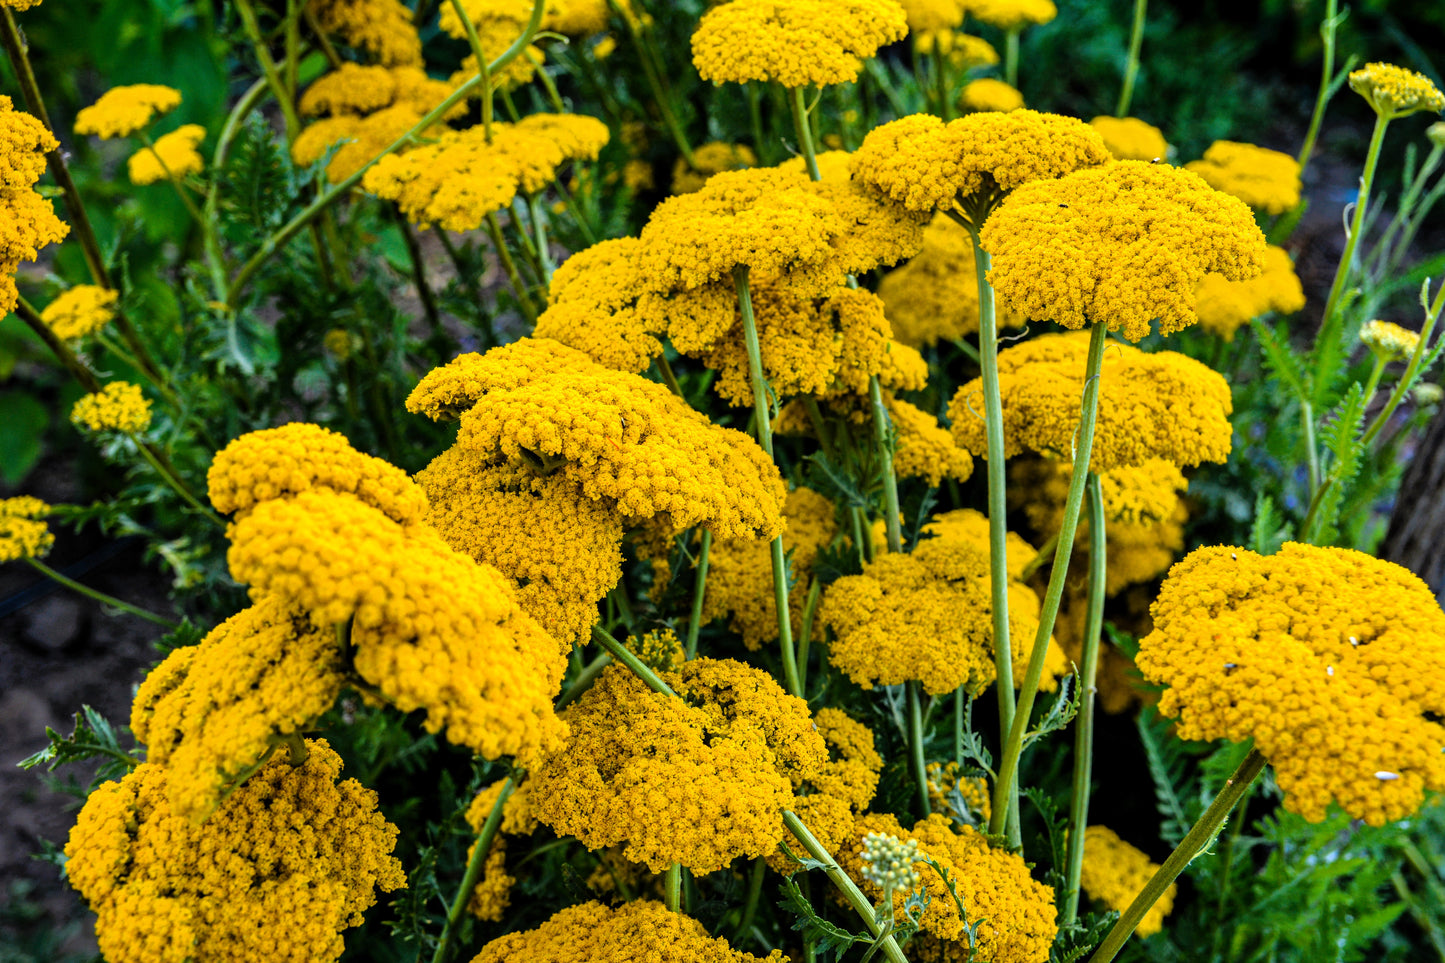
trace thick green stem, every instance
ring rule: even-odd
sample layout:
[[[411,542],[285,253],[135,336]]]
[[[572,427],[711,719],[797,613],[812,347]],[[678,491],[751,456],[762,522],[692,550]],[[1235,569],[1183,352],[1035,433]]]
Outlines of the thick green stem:
[[[614,659],[625,666],[656,692],[670,696],[677,694],[647,666],[643,663],[629,650],[599,625],[594,625],[591,631],[592,639],[611,654]]]
[[[1016,28],[1006,31],[1005,76],[1006,82],[1011,86],[1017,88],[1018,82],[1019,36],[1022,28]]]
[[[872,375],[869,381],[870,404],[874,428],[874,437],[880,461],[885,503],[885,524],[888,550],[895,553],[902,552],[900,508],[896,473],[894,467],[889,416],[883,400],[878,375]]]
[[[1069,835],[1065,881],[1065,899],[1060,926],[1067,926],[1077,918],[1080,879],[1084,860],[1085,838],[1091,789],[1096,680],[1101,639],[1106,577],[1106,539],[1104,510],[1100,479],[1097,473],[1089,471],[1087,485],[1090,532],[1090,560],[1087,609],[1078,687],[1080,705],[1075,724],[1074,766],[1070,804]]]
[[[285,126],[285,136],[288,144],[292,142],[302,127],[293,99],[287,91],[285,81],[272,56],[262,32],[251,0],[235,0],[235,6],[264,76],[281,109]]]
[[[686,401],[686,397],[674,372],[665,354],[658,354],[656,361],[664,382],[675,396]]]
[[[702,614],[706,589],[706,583],[710,562],[710,552],[712,541],[712,531],[703,528],[699,549],[691,614],[685,645],[686,659],[691,660],[696,656],[699,632],[702,624]]]
[[[1354,255],[1359,242],[1363,224],[1369,203],[1371,188],[1389,118],[1385,113],[1377,114],[1362,174],[1360,178],[1358,195],[1343,251],[1324,310],[1321,327],[1316,343],[1325,344],[1334,337],[1338,328],[1340,302],[1353,269]],[[1322,376],[1319,381],[1326,381]]]
[[[25,561],[44,575],[57,583],[103,604],[147,620],[163,627],[169,631],[177,629],[180,624],[153,613],[139,608],[107,594],[91,588],[73,580],[33,557],[26,557]]]
[[[612,662],[612,657],[605,652],[598,655],[578,672],[577,676],[559,698],[555,705],[555,709],[559,711],[582,695],[606,666]]]
[[[664,895],[666,908],[673,912],[680,912],[680,901],[682,868],[680,863],[674,861],[666,872],[664,883]]]
[[[935,91],[939,102],[939,116],[945,121],[952,120],[953,104],[950,96],[951,86],[948,68],[949,58],[947,54],[940,52],[935,44],[932,57],[934,68]]]
[[[451,905],[442,934],[432,958],[432,963],[445,963],[450,952],[452,940],[478,882],[482,876],[490,850],[502,823],[505,804],[515,788],[515,780],[509,775],[502,785],[497,798],[480,832],[460,885]]]
[[[1128,115],[1139,66],[1147,6],[1147,0],[1135,0],[1130,41],[1123,82],[1115,116],[1121,118]]]
[[[803,89],[800,87],[788,88],[788,99],[800,150],[804,159],[811,180],[820,182],[821,176],[817,161],[816,151],[812,136],[811,127],[803,97]]]
[[[738,944],[747,937],[752,928],[761,893],[766,867],[766,861],[755,857],[752,862],[747,892],[743,909],[733,943]]]
[[[487,230],[509,283],[517,297],[520,308],[529,321],[534,324],[539,313],[523,280],[508,247],[499,221],[494,212],[488,212],[485,219]]]
[[[1323,46],[1322,72],[1316,100],[1307,133],[1298,158],[1301,174],[1310,161],[1331,91],[1335,50],[1335,36],[1339,21],[1337,14],[1337,0],[1326,0],[1326,13],[1320,29]]]
[[[932,813],[929,795],[924,740],[924,728],[917,680],[911,680],[906,683],[906,690],[908,705],[909,737],[910,747],[919,796],[921,818],[925,818]]]
[[[555,269],[551,256],[549,243],[546,230],[546,221],[537,195],[528,195],[527,200],[527,208],[535,239],[535,243],[540,263],[540,268],[544,284],[549,285]]]
[[[1089,963],[1107,963],[1114,958],[1147,912],[1192,861],[1206,849],[1235,805],[1245,794],[1265,767],[1267,761],[1257,749],[1252,749],[1209,807],[1125,911],[1090,958]]]
[[[1083,391],[1081,418],[1069,489],[1050,578],[1039,616],[1039,623],[1012,723],[1005,741],[993,799],[990,832],[997,835],[1004,832],[1006,820],[1009,838],[1015,846],[1021,842],[1017,820],[1007,819],[1009,808],[1017,797],[1017,773],[1024,740],[1066,580],[1091,457],[1100,388],[1100,376],[1107,331],[1102,323],[1094,323],[1091,328]]]
[[[1312,495],[1318,492],[1321,482],[1320,474],[1321,470],[1316,433],[1314,412],[1312,403],[1307,399],[1302,399],[1301,406],[1301,418],[1304,440],[1307,451],[1307,460],[1310,491]]]

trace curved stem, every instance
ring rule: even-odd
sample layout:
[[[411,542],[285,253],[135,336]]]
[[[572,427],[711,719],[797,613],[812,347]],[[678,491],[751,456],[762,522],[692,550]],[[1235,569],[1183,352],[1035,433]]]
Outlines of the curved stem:
[[[1245,794],[1265,767],[1266,761],[1258,749],[1252,749],[1209,807],[1125,911],[1090,958],[1089,963],[1107,963],[1114,958],[1147,912],[1179,876],[1191,861],[1206,849],[1235,805]]]
[[[180,627],[178,623],[130,604],[71,579],[37,559],[32,557],[26,557],[25,561],[44,575],[57,583],[103,604],[144,619],[161,626],[170,632]]]
[[[540,270],[544,284],[549,286],[555,269],[551,256],[546,230],[546,221],[537,195],[528,195],[526,205],[531,222],[540,264]]]
[[[481,89],[483,134],[486,142],[490,143],[492,138],[493,90],[491,83],[491,71],[476,29],[463,3],[459,0],[450,0],[453,9],[463,27],[465,35],[477,64]]]
[[[993,799],[990,833],[1000,834],[1006,820],[1010,842],[1019,845],[1020,831],[1016,819],[1007,819],[1008,807],[1016,805],[1018,766],[1025,734],[1042,673],[1046,654],[1056,619],[1067,574],[1091,456],[1100,387],[1100,375],[1107,332],[1103,323],[1094,323],[1091,329],[1083,392],[1081,418],[1069,489],[1050,578],[1039,616],[1039,624],[1011,726],[1005,742]]]
[[[163,454],[131,432],[125,433],[134,441],[142,456],[180,497],[215,525],[224,531],[227,525],[213,510],[201,503],[188,487],[179,478]]]
[[[1323,46],[1322,72],[1316,100],[1307,133],[1298,158],[1301,174],[1310,161],[1332,87],[1336,31],[1340,21],[1337,15],[1337,0],[1326,0],[1326,13],[1320,29]]]
[[[664,382],[673,394],[686,402],[686,397],[671,366],[664,353],[657,355],[656,361]]]
[[[154,144],[148,133],[143,130],[138,133],[145,147],[153,156],[201,232],[205,233],[205,217],[201,210],[195,202],[181,180],[171,169],[162,156],[156,149]]]
[[[673,912],[680,912],[681,872],[682,868],[680,863],[674,861],[666,872],[664,883],[664,894],[666,908]]]
[[[485,218],[487,230],[509,282],[516,296],[523,313],[531,323],[535,324],[538,312],[526,285],[523,281],[508,247],[502,229],[495,212],[488,212]]]
[[[1442,284],[1433,301],[1428,308],[1417,345],[1408,362],[1405,370],[1382,409],[1362,437],[1362,444],[1369,446],[1373,444],[1405,396],[1419,369],[1425,355],[1430,349],[1434,329],[1445,306],[1445,283]]]
[[[1075,724],[1074,766],[1070,806],[1069,833],[1064,892],[1066,897],[1060,926],[1067,926],[1077,918],[1080,880],[1084,860],[1085,840],[1092,775],[1092,759],[1097,668],[1101,638],[1106,576],[1106,539],[1104,510],[1100,480],[1097,473],[1089,471],[1087,487],[1090,533],[1090,560],[1087,607],[1079,685],[1080,706]]]
[[[89,393],[96,393],[102,391],[102,385],[97,377],[78,357],[63,340],[58,337],[50,326],[42,320],[39,313],[22,297],[18,297],[14,312],[50,350],[76,381]]]
[[[251,0],[235,0],[235,5],[242,22],[243,28],[252,46],[263,74],[281,109],[285,127],[286,140],[289,145],[302,127],[294,102],[288,92],[284,79],[273,58],[263,35]]]
[[[1130,41],[1122,88],[1114,116],[1123,118],[1128,115],[1139,66],[1147,4],[1147,0],[1135,0]]]
[[[452,939],[470,901],[471,896],[484,871],[486,861],[502,822],[505,804],[515,787],[515,779],[509,775],[503,783],[496,800],[480,832],[460,885],[451,905],[442,934],[432,958],[432,963],[445,963],[450,951]]]
[[[612,657],[605,652],[600,654],[585,666],[559,698],[554,707],[558,711],[573,702],[582,695],[606,666],[612,662]]]
[[[919,796],[921,817],[925,818],[932,813],[929,795],[924,740],[924,730],[918,690],[919,682],[910,679],[906,684],[909,725],[909,741]]]
[[[227,284],[227,267],[221,250],[217,212],[221,181],[218,175],[224,166],[232,143],[242,124],[270,88],[264,77],[254,82],[242,95],[229,113],[217,140],[210,167],[211,177],[203,203],[203,244],[215,294],[219,298],[224,297]]]
[[[1321,468],[1316,434],[1313,404],[1307,399],[1301,399],[1301,419],[1307,459],[1309,484],[1311,496],[1318,492],[1321,482]]]
[[[800,150],[804,159],[810,178],[814,181],[822,180],[816,157],[816,151],[812,136],[810,123],[803,97],[803,91],[801,87],[788,88],[788,99]]]
[[[699,632],[702,624],[702,613],[706,589],[706,583],[710,562],[710,552],[712,541],[712,531],[703,528],[698,555],[697,568],[691,614],[685,645],[685,656],[688,661],[696,656]]]
[[[881,388],[877,374],[869,379],[870,404],[873,420],[875,441],[879,455],[885,502],[885,524],[888,550],[895,553],[902,552],[900,507],[896,474],[894,467],[889,417],[881,395]]]
[[[627,667],[654,691],[666,695],[675,697],[676,693],[651,669],[643,663],[629,650],[599,625],[593,625],[591,632],[593,640],[610,653],[614,659]]]
[[[1355,251],[1359,243],[1362,227],[1369,202],[1371,188],[1383,141],[1383,137],[1390,118],[1382,113],[1377,115],[1359,184],[1359,191],[1345,245],[1331,288],[1322,317],[1321,328],[1316,340],[1316,344],[1324,344],[1335,335],[1340,301],[1352,270]]]

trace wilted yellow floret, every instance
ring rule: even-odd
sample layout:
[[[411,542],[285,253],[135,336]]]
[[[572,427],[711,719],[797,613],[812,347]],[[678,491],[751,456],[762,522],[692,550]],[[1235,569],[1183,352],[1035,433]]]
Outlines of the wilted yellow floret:
[[[101,329],[115,317],[118,292],[93,285],[76,285],[57,296],[41,313],[41,318],[61,340],[78,340]]]
[[[1218,274],[1207,274],[1197,288],[1197,312],[1201,326],[1211,333],[1231,342],[1238,328],[1269,311],[1290,315],[1304,307],[1305,299],[1302,286],[1288,253],[1281,248],[1269,245],[1264,254],[1264,271],[1258,278],[1242,281],[1231,281]]]
[[[93,432],[116,431],[131,433],[141,432],[149,427],[151,419],[151,403],[145,397],[139,385],[127,382],[110,382],[101,391],[84,395],[73,405],[70,416],[73,424]]]
[[[1360,341],[1374,353],[1388,360],[1408,358],[1414,354],[1420,342],[1419,333],[1402,327],[1396,324],[1379,320],[1372,320],[1363,325],[1359,335]]]
[[[1185,355],[1166,351],[1144,353],[1128,346],[1111,344],[1104,352],[1091,468],[1099,473],[1161,457],[1181,467],[1226,460],[1230,449],[1232,400],[1229,386],[1219,374]],[[1077,439],[1089,336],[1079,332],[1039,336],[999,352],[998,366],[1004,413],[1005,457],[1031,450],[1071,461]],[[983,421],[965,407],[964,400],[981,396],[981,378],[961,386],[948,409],[953,433],[961,446],[988,457]]]
[[[204,160],[197,149],[206,136],[205,128],[196,124],[188,124],[156,139],[153,146],[144,147],[129,158],[127,164],[128,175],[133,184],[146,185],[199,173],[204,169]]]
[[[168,800],[173,813],[199,825],[223,799],[227,785],[274,748],[279,739],[299,733],[332,706],[343,684],[341,657],[332,629],[316,630],[303,612],[291,611],[276,599],[264,599],[213,629],[199,645],[176,649],[144,678],[134,699],[130,725],[137,739],[146,744],[148,761],[168,768]]]
[[[1161,130],[1140,119],[1129,117],[1096,116],[1088,123],[1100,133],[1112,155],[1119,160],[1134,160],[1149,161],[1162,160],[1168,155],[1168,145]]]
[[[1023,96],[1017,89],[1005,82],[994,78],[978,78],[965,85],[960,94],[959,103],[963,108],[973,111],[996,112],[1011,112],[1022,108],[1026,105]]]
[[[27,558],[39,558],[44,556],[53,544],[54,538],[43,518],[51,512],[51,507],[46,503],[32,496],[18,496],[0,500],[0,563]]]
[[[787,963],[787,958],[777,949],[762,958],[732,949],[723,937],[711,938],[700,923],[688,916],[667,910],[662,903],[651,900],[634,900],[613,909],[595,901],[563,909],[536,929],[508,934],[487,944],[469,963],[511,963],[522,960],[532,963],[619,963],[644,960],[674,963]]]
[[[1112,830],[1101,825],[1088,826],[1085,835],[1085,857],[1079,883],[1086,894],[1111,910],[1123,912],[1140,892],[1159,868],[1145,853],[1123,840]],[[1144,915],[1134,932],[1142,939],[1162,930],[1164,919],[1172,910],[1178,884],[1171,884]]]
[[[1445,96],[1427,76],[1390,64],[1375,62],[1349,74],[1348,81],[1350,88],[1365,98],[1376,112],[1388,118],[1401,117],[1420,110],[1438,113],[1445,109]]]
[[[1297,207],[1300,200],[1300,164],[1291,155],[1245,143],[1217,140],[1206,151],[1202,159],[1187,163],[1184,168],[1199,175],[1213,187],[1238,198],[1251,206],[1274,216]]]
[[[148,126],[154,118],[179,106],[182,99],[180,91],[170,87],[152,84],[137,84],[112,88],[102,95],[96,103],[79,111],[76,117],[74,131],[78,134],[92,134],[104,139],[129,135]]]
[[[422,66],[422,42],[412,20],[412,11],[399,0],[312,0],[311,7],[322,30],[340,37],[347,45],[370,54],[377,62],[385,66]]]
[[[861,59],[872,57],[880,47],[901,39],[907,32],[906,15],[897,0],[732,0],[705,13],[692,37],[692,60],[702,78],[714,82],[776,81],[786,88],[844,83],[856,80],[862,67]]]
[[[701,189],[709,177],[719,172],[757,166],[758,160],[752,149],[745,145],[722,142],[709,142],[693,150],[693,163],[689,164],[686,158],[680,156],[674,165],[670,192],[675,195],[694,192]]]
[[[1334,801],[1350,816],[1376,826],[1408,816],[1420,806],[1426,792],[1445,790],[1445,727],[1438,721],[1445,710],[1445,614],[1425,583],[1400,566],[1352,550],[1287,543],[1277,555],[1263,557],[1239,547],[1205,547],[1194,552],[1171,570],[1153,607],[1154,631],[1141,640],[1138,664],[1147,681],[1167,686],[1159,711],[1177,719],[1181,739],[1250,739],[1274,767],[1285,808],[1317,823]]]
[[[781,811],[794,805],[793,779],[810,781],[827,763],[827,751],[802,700],[789,695],[766,673],[734,661],[699,658],[660,676],[680,698],[654,692],[622,666],[608,666],[592,688],[562,714],[573,735],[566,745],[531,770],[532,809],[536,816],[559,833],[576,836],[591,849],[626,842],[625,856],[659,873],[676,861],[698,874],[714,872],[741,855],[755,857],[770,854],[784,835]]]
[[[844,846],[837,860],[871,900],[882,899],[882,889],[864,879],[860,856],[863,839],[870,831],[918,841],[921,857],[931,857],[946,871],[958,897],[957,901],[937,869],[924,864],[916,867],[931,898],[921,918],[922,929],[909,945],[909,959],[959,963],[975,958],[1003,963],[1045,963],[1057,931],[1053,889],[1034,880],[1022,856],[990,845],[984,835],[968,825],[954,831],[947,817],[935,813],[906,831],[894,815],[883,813],[864,815],[856,824],[852,845]],[[977,947],[971,947],[964,926],[981,920]],[[894,893],[896,915],[901,918],[909,893]],[[960,918],[958,903],[962,903],[965,916]]]
[[[342,760],[323,740],[309,742],[306,763],[294,766],[277,757],[228,798],[204,825],[198,827],[174,810],[171,798],[173,771],[152,763],[142,764],[118,782],[105,782],[86,801],[66,845],[68,879],[97,913],[96,934],[102,955],[113,963],[180,963],[184,960],[240,962],[265,959],[293,963],[329,963],[343,954],[342,930],[362,924],[364,912],[376,902],[376,889],[387,893],[407,885],[401,865],[391,854],[399,832],[377,811],[377,795],[353,779],[337,782]]]
[[[1048,23],[1057,16],[1057,9],[1052,0],[967,0],[966,6],[969,16],[1005,31],[1017,30],[1029,25]]]

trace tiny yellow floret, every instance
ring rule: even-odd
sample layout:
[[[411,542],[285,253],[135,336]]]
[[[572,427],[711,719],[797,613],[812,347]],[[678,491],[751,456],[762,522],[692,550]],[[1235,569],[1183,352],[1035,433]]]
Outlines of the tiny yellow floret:
[[[188,124],[155,140],[153,147],[144,147],[131,156],[127,163],[128,174],[133,184],[146,185],[170,179],[179,179],[188,175],[200,173],[204,168],[204,160],[197,149],[206,136],[205,128],[200,125]]]

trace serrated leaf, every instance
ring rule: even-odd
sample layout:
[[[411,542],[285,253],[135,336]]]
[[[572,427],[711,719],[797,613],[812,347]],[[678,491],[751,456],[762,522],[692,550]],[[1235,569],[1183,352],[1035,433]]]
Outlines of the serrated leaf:
[[[820,452],[804,458],[806,465],[804,472],[808,486],[836,503],[848,508],[869,506],[869,499],[842,466],[835,463],[824,453]]]
[[[1291,536],[1292,528],[1275,506],[1273,498],[1261,491],[1256,497],[1254,517],[1250,530],[1249,545],[1254,552],[1261,555],[1271,555],[1277,552]]]
[[[1278,379],[1286,384],[1298,399],[1303,400],[1310,396],[1310,381],[1304,359],[1288,344],[1287,333],[1280,333],[1261,320],[1254,320],[1253,326],[1260,344],[1263,349],[1266,365]]]
[[[124,766],[129,769],[140,765],[141,760],[122,749],[117,741],[113,727],[104,717],[90,706],[86,705],[74,717],[73,732],[66,737],[49,727],[45,728],[50,745],[17,763],[20,768],[28,770],[44,765],[49,772],[61,765],[99,757]],[[115,765],[102,768],[113,770]]]
[[[1169,723],[1152,710],[1145,710],[1137,718],[1137,729],[1146,754],[1149,769],[1155,788],[1157,810],[1162,818],[1160,832],[1161,840],[1175,847],[1189,831],[1192,821],[1186,813],[1181,797],[1181,787],[1185,781],[1186,759],[1166,732]]]
[[[785,878],[780,890],[784,898],[776,905],[795,917],[791,928],[801,933],[806,941],[812,942],[818,952],[843,950],[857,943],[874,943],[873,935],[855,933],[840,927],[822,918],[815,910],[793,878]]]
[[[1022,747],[1026,749],[1039,739],[1051,733],[1064,729],[1076,717],[1080,704],[1076,687],[1074,683],[1077,673],[1077,667],[1075,673],[1064,676],[1059,685],[1059,691],[1049,709],[1040,720],[1036,727],[1025,734]]]

